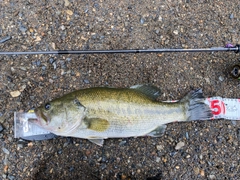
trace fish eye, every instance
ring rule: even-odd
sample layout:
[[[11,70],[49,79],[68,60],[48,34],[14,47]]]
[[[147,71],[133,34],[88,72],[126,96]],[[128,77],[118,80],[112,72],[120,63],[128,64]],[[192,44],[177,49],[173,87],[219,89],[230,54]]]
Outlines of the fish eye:
[[[46,103],[45,105],[45,109],[48,110],[52,107],[51,106],[50,103]]]

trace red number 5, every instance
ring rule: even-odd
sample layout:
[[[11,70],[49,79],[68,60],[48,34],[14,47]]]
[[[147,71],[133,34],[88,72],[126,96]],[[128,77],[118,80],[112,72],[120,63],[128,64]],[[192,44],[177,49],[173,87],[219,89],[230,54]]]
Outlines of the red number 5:
[[[223,114],[225,114],[225,106],[223,102],[218,100],[214,100],[212,101],[211,102],[211,106],[212,112],[214,115],[218,115],[221,114],[221,109],[222,111],[221,107],[222,105],[223,109]]]

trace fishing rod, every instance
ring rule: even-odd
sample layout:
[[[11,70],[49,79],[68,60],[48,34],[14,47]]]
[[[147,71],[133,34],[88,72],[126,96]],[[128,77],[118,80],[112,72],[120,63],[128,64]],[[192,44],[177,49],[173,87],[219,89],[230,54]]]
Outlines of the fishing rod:
[[[27,51],[17,52],[19,51],[14,52],[0,51],[0,55],[28,55],[47,54],[57,54],[61,55],[66,54],[106,54],[125,53],[161,53],[180,52],[207,52],[226,51],[234,51],[235,53],[239,53],[240,51],[240,45],[232,46],[234,45],[229,44],[224,47],[201,48],[199,49],[131,49],[107,50],[66,50],[46,51]]]
[[[155,49],[128,49],[108,50],[66,50],[46,51],[11,51],[13,52],[7,51],[0,51],[0,55],[25,55],[52,54],[64,55],[69,54],[104,54],[129,53],[162,53],[181,52],[213,52],[222,51],[220,52],[227,51],[232,51],[236,53],[240,53],[240,45],[238,44],[236,45],[228,44],[224,47],[218,47],[206,48],[186,49],[176,49],[172,48],[160,49],[159,48]],[[230,73],[233,77],[239,79],[240,81],[240,65],[234,65]]]

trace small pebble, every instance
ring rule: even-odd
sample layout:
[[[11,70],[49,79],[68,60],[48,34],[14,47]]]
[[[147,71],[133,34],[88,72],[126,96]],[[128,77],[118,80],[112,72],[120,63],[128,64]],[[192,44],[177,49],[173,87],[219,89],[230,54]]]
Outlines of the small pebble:
[[[188,138],[189,140],[189,135],[187,131],[185,134],[187,140]]]
[[[22,25],[19,27],[19,30],[23,33],[25,33],[27,30],[27,28]]]
[[[161,157],[156,157],[155,161],[158,163],[159,163],[161,159],[159,158]]]
[[[99,4],[98,3],[94,3],[94,7],[97,9],[99,9]]]
[[[2,149],[4,153],[9,155],[10,154],[9,150],[3,147],[2,148]]]
[[[33,146],[33,142],[29,142],[27,145],[28,147],[32,147]]]
[[[29,28],[29,32],[32,33],[34,32],[34,29],[33,28]]]
[[[209,78],[205,78],[205,80],[208,84],[212,84],[211,83]]]
[[[51,175],[53,171],[53,168],[51,168],[49,172],[50,172]]]
[[[200,170],[198,169],[200,168],[196,167],[194,168],[193,169],[195,174],[198,175]]]
[[[158,21],[162,22],[163,19],[160,15],[158,18]]]
[[[167,162],[167,158],[166,157],[162,157],[162,160],[165,164]]]
[[[23,144],[22,143],[18,143],[17,145],[18,149],[19,149],[23,148]]]
[[[85,79],[84,78],[84,83],[89,84],[90,83],[89,80]]]
[[[69,6],[70,2],[68,0],[64,0],[64,6]]]
[[[70,10],[66,10],[66,13],[69,15],[73,15],[73,12]]]
[[[0,132],[4,131],[2,130],[4,129],[2,125],[0,123]]]
[[[219,76],[219,80],[222,81],[225,79],[221,76]]]
[[[36,60],[36,65],[39,66],[41,65],[41,61],[39,59],[37,62]]]
[[[65,61],[62,61],[61,59],[60,64],[62,69],[66,69]]]
[[[12,73],[15,73],[15,71],[14,67],[12,67],[10,68]]]
[[[50,64],[52,64],[56,61],[52,58],[50,58],[49,61]]]
[[[232,120],[231,123],[235,126],[237,123],[235,120]]]
[[[201,176],[205,176],[205,171],[204,170],[200,170],[200,174]]]
[[[156,146],[157,150],[161,151],[159,150],[163,150],[163,145],[158,145]]]
[[[174,30],[173,33],[176,35],[178,35],[179,31],[178,33],[178,30]]]
[[[65,26],[63,25],[61,26],[60,27],[61,30],[65,30]]]
[[[239,140],[240,140],[240,127],[237,131],[237,135]]]
[[[72,58],[66,58],[67,61],[70,62]]]
[[[52,63],[54,70],[57,68],[56,62],[54,62]]]
[[[101,165],[101,170],[102,170],[106,169],[107,165],[105,163]]]
[[[174,168],[178,169],[181,167],[177,166]]]
[[[229,17],[231,18],[229,19],[231,19],[235,18],[234,17],[233,13],[232,15],[231,13]]]
[[[109,154],[106,154],[106,157],[104,154],[102,157],[102,162],[108,162],[107,157],[109,157]]]
[[[54,76],[56,75],[52,76],[52,79],[58,79],[58,76]]]
[[[86,154],[88,157],[91,153],[91,151],[90,150],[86,150]]]
[[[21,66],[21,67],[18,68],[22,70],[25,71],[27,70],[26,67]]]
[[[142,18],[140,20],[141,25],[142,24],[146,21]]]
[[[18,14],[21,19],[23,16],[23,15],[20,11]]]
[[[177,153],[178,152],[174,151],[169,153],[171,155],[169,156],[173,156],[172,157],[176,155]]]
[[[8,82],[13,82],[13,81],[12,77],[8,76],[7,77]]]
[[[63,147],[67,147],[69,143],[67,142],[65,142],[63,146]]]
[[[73,71],[72,70],[70,74],[72,75],[70,76],[75,76],[75,72]]]
[[[74,171],[74,167],[70,167],[69,170],[70,172]]]
[[[13,97],[17,97],[21,95],[21,92],[19,91],[14,91],[10,92],[10,95]]]
[[[185,143],[181,141],[178,143],[177,144],[175,148],[177,150],[181,149],[185,144]]]
[[[37,42],[41,41],[41,37],[40,36],[36,36],[36,37],[35,41]]]
[[[24,88],[25,90],[27,86],[26,85],[25,83],[24,85],[23,85],[19,88],[20,92],[24,91]]]
[[[46,70],[46,66],[42,66],[42,70],[45,71]]]
[[[214,175],[209,175],[209,178],[212,179],[216,179],[216,176]]]
[[[126,144],[126,141],[121,141],[119,144],[119,146],[123,146],[122,145]]]
[[[14,180],[16,178],[14,176],[10,175],[8,175],[8,179],[10,180]]]

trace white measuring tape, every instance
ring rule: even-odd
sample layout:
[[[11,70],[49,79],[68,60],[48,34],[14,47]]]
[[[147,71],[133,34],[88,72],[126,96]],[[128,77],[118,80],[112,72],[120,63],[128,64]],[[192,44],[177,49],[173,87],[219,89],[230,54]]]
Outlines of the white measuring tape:
[[[207,103],[211,109],[213,114],[213,118],[211,119],[218,119],[222,118],[223,119],[236,120],[240,120],[240,99],[234,99],[218,97],[210,97],[212,98],[207,98],[205,101],[206,105]]]

